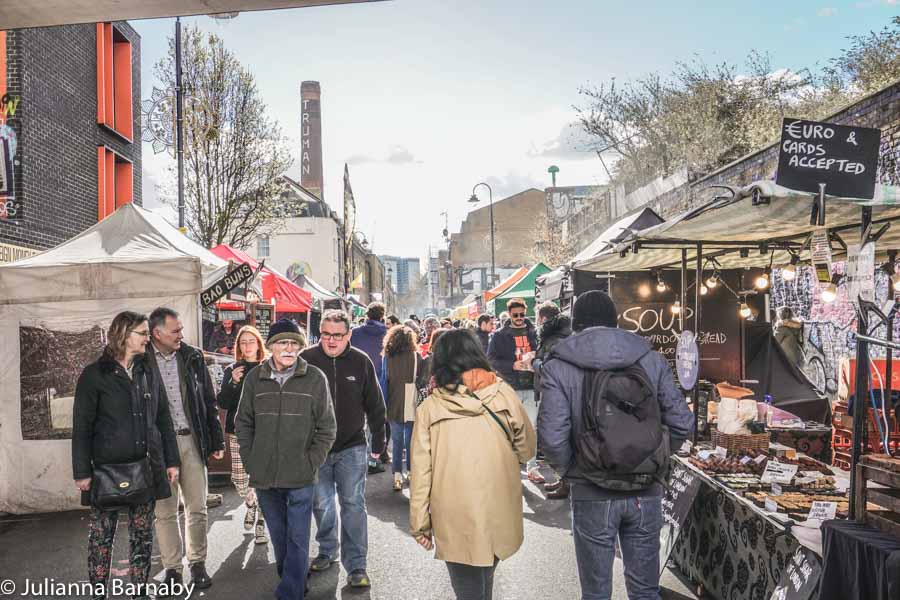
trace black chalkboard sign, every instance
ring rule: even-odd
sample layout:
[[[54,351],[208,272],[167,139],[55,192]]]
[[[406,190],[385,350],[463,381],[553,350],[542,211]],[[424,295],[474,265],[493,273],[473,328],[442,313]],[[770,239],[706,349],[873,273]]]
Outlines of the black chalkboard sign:
[[[254,304],[254,316],[255,326],[265,340],[268,337],[269,331],[275,316],[275,310],[274,305],[268,304]]]
[[[879,129],[845,126],[804,120],[784,119],[783,124],[776,184],[795,190],[819,193],[819,184],[826,184],[826,194],[863,199],[872,199],[874,195],[876,172],[881,134]]]
[[[806,547],[799,546],[783,570],[778,584],[769,600],[811,600],[817,591],[822,574],[822,566],[821,561],[815,553]]]
[[[663,522],[660,534],[660,574],[664,569],[680,533],[681,528],[688,515],[702,484],[702,480],[699,475],[680,462],[673,459],[671,474],[667,482],[667,488],[662,501],[662,510]]]
[[[201,293],[201,307],[210,306],[227,293],[247,281],[254,276],[254,271],[249,264],[242,263],[234,269],[229,271],[223,278],[212,285]]]

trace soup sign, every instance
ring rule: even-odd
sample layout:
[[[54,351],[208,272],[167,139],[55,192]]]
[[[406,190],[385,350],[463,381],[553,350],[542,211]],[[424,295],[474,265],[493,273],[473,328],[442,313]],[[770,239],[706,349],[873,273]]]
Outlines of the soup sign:
[[[826,193],[830,195],[866,199],[873,199],[881,133],[879,129],[845,126],[804,120],[784,119],[783,123],[776,183],[789,189],[818,193],[820,184],[826,184]]]

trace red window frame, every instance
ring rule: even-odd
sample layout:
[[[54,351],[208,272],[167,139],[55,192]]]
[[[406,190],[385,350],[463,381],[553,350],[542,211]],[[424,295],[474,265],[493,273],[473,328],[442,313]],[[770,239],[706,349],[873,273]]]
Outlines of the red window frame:
[[[134,168],[133,163],[124,158],[105,146],[98,146],[98,221],[102,220],[114,212],[118,208],[125,204],[133,202],[133,186]]]
[[[133,104],[132,81],[132,44],[113,28],[112,23],[97,23],[97,123],[111,129],[129,141],[133,142]]]

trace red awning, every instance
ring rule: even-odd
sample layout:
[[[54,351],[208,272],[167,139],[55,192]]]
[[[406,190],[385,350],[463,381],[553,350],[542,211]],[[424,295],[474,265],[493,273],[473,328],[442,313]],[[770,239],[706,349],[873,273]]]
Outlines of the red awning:
[[[312,297],[311,293],[298,286],[276,271],[264,266],[260,275],[262,283],[263,300],[270,301],[274,298],[276,313],[299,312],[308,312],[312,306]],[[256,270],[259,265],[257,261],[242,251],[235,249],[223,243],[211,249],[211,252],[220,258],[238,263],[246,263]]]

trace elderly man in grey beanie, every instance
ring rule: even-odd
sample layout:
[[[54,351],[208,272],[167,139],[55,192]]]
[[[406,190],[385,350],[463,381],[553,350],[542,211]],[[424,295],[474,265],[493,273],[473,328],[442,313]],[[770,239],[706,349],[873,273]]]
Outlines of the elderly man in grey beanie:
[[[241,459],[250,478],[250,486],[255,488],[272,540],[280,582],[274,593],[279,600],[303,600],[308,570],[310,533],[314,492],[319,467],[323,464],[336,436],[336,422],[327,380],[319,369],[308,364],[299,354],[306,344],[305,335],[293,321],[282,319],[272,325],[266,344],[273,356],[247,374],[235,421],[235,431],[240,448]]]

